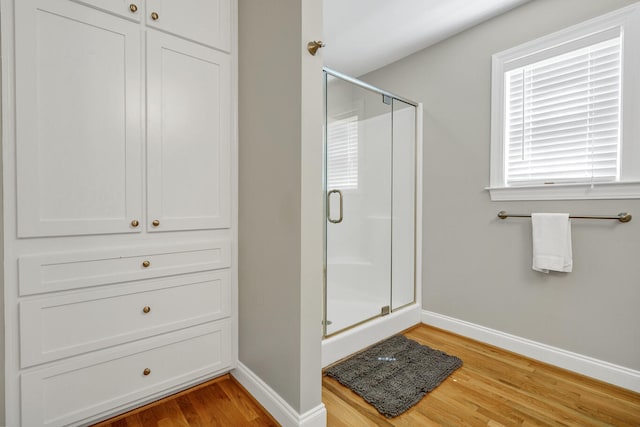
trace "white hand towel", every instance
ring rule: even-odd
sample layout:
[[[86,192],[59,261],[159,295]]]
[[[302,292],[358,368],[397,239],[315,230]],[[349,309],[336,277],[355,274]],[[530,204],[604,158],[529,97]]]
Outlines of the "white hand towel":
[[[562,272],[572,272],[572,259],[571,226],[569,218],[569,214],[555,213],[534,213],[531,215],[532,223],[533,251],[533,269],[547,274],[550,270]]]

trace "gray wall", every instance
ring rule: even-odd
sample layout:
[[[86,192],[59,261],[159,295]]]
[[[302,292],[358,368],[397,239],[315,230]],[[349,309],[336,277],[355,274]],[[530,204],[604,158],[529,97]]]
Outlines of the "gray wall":
[[[320,38],[322,2],[306,0],[285,0],[274,2],[240,0],[239,5],[239,345],[239,359],[301,414],[321,404],[322,234],[322,181],[321,177],[322,119],[322,56],[312,57],[304,49],[307,40]]]
[[[2,262],[0,265],[0,384],[3,384],[0,388],[0,427],[6,424],[6,417],[5,410],[6,406],[5,393],[5,351],[6,347],[5,342],[4,289],[5,287],[4,278],[4,191],[3,174],[0,166],[0,189],[2,205],[2,209],[0,209],[0,258]],[[4,135],[3,120],[0,120],[0,141],[4,144],[2,140],[2,135]],[[0,149],[0,164],[4,166],[3,153],[4,150]],[[0,104],[0,116],[3,112],[1,102]],[[0,98],[2,95],[2,91],[0,87]]]
[[[435,312],[637,370],[640,366],[640,208],[640,200],[528,202],[492,202],[484,189],[489,183],[490,125],[490,79],[492,54],[632,3],[628,0],[536,0],[395,63],[362,77],[367,82],[424,103],[423,309]],[[502,209],[515,213],[544,212],[565,212],[606,215],[626,211],[636,215],[632,223],[622,224],[615,221],[573,220],[573,273],[545,275],[531,270],[531,221],[520,219],[496,220],[496,213]]]
[[[3,384],[0,388],[0,425],[5,425],[5,350],[5,334],[4,311],[4,225],[4,216],[3,218],[4,209],[0,209],[0,258],[2,262],[0,265],[0,384]],[[0,169],[0,199],[4,206],[3,175]],[[0,165],[3,165],[3,159],[2,154],[3,150],[0,149]],[[2,119],[0,121],[0,135],[3,135]],[[0,97],[3,92],[0,89]],[[0,107],[0,114],[2,112]]]

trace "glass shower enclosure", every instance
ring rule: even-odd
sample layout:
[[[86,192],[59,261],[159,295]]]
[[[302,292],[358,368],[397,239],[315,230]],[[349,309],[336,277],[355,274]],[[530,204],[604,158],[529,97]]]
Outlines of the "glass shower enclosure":
[[[372,319],[385,315],[415,302],[416,252],[415,242],[416,218],[416,104],[331,70],[325,69],[325,177],[325,243],[324,336],[328,337]]]

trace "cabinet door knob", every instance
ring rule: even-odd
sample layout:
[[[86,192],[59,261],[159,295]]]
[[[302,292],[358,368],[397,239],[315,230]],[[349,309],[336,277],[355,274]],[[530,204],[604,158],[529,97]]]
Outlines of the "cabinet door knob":
[[[142,262],[142,266],[145,268],[149,267],[150,265],[150,261],[146,260]]]
[[[139,223],[139,221],[137,220],[132,220],[131,222],[131,226],[135,228],[136,227],[138,227]]]
[[[144,377],[145,376],[148,376],[151,372],[152,371],[148,368],[145,368],[143,372]]]
[[[158,13],[154,12],[152,12],[151,15],[152,20],[156,21],[157,19],[158,21],[159,17]]]
[[[138,8],[136,4],[130,4],[129,8],[132,13],[133,13],[137,12]]]
[[[142,311],[144,311],[142,312],[146,314],[148,313],[152,310],[151,309],[149,306],[145,306]]]
[[[156,227],[160,225],[160,221],[156,219],[157,220],[153,220],[152,223],[152,225]]]

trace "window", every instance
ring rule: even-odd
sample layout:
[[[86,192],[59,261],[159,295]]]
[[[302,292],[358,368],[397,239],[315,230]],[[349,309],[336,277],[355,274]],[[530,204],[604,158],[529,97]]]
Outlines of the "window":
[[[618,176],[620,109],[620,33],[612,39],[512,70],[505,74],[505,181],[507,185],[536,184],[571,182],[615,181]]]
[[[493,56],[491,184],[489,188],[492,200],[533,200],[611,198],[640,198],[640,133],[637,122],[640,111],[640,86],[636,81],[640,71],[640,6],[634,5]]]
[[[329,189],[358,189],[358,115],[346,114],[342,117],[329,123],[327,127],[327,185]]]

